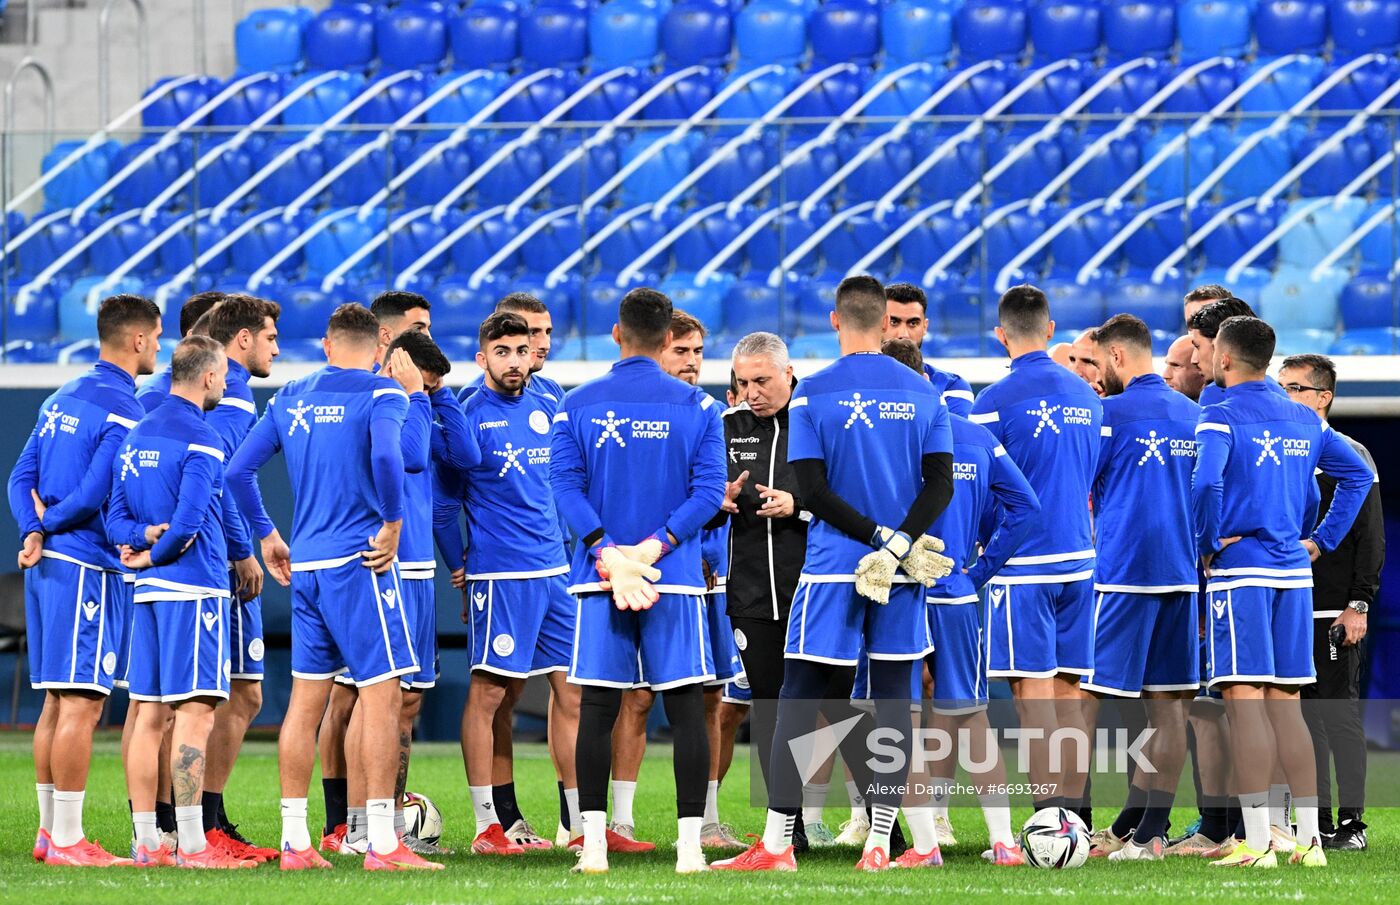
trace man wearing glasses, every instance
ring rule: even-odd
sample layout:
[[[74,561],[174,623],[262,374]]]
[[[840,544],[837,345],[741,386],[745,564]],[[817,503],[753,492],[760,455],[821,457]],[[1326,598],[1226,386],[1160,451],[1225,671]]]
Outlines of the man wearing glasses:
[[[1364,850],[1367,846],[1363,813],[1366,766],[1366,746],[1359,705],[1363,652],[1361,642],[1367,634],[1368,612],[1376,596],[1385,549],[1384,527],[1378,483],[1373,485],[1352,527],[1336,550],[1323,554],[1313,563],[1315,624],[1314,632],[1316,684],[1303,686],[1302,698],[1318,701],[1303,710],[1313,737],[1318,773],[1319,822],[1324,848]],[[1336,369],[1326,356],[1311,354],[1285,358],[1278,379],[1290,398],[1309,407],[1325,422],[1335,397]],[[1326,514],[1336,488],[1335,479],[1319,471],[1317,478],[1321,499],[1318,516]],[[1329,753],[1336,769],[1338,792],[1338,823],[1332,823]],[[1375,473],[1375,462],[1363,445],[1339,433]]]

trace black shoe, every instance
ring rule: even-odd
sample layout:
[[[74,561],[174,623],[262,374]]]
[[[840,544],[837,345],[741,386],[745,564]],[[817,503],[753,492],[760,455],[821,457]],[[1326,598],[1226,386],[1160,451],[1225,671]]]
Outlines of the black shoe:
[[[804,854],[811,850],[805,829],[805,825],[801,815],[799,814],[796,819],[794,826],[792,843],[794,848],[794,854]]]
[[[1342,822],[1333,835],[1329,837],[1324,836],[1322,843],[1324,849],[1333,850],[1346,850],[1363,851],[1367,849],[1366,824],[1359,820],[1348,819]]]

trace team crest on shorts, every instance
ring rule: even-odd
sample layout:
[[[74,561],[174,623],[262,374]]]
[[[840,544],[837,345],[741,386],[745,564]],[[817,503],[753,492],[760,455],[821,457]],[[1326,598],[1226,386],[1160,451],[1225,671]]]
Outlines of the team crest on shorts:
[[[515,643],[512,637],[507,634],[499,634],[492,640],[492,649],[498,656],[507,657],[511,655],[515,649]]]
[[[102,667],[104,672],[109,676],[114,673],[116,666],[117,658],[115,652],[109,651],[104,656],[102,660]]]
[[[530,427],[537,433],[543,435],[548,434],[550,430],[550,421],[546,413],[540,410],[536,410],[530,414],[528,421]]]
[[[265,647],[262,639],[256,638],[249,643],[247,650],[249,658],[257,663],[262,660],[265,652]]]
[[[736,646],[740,651],[746,650],[747,646],[747,638],[741,629],[734,629],[733,633]]]

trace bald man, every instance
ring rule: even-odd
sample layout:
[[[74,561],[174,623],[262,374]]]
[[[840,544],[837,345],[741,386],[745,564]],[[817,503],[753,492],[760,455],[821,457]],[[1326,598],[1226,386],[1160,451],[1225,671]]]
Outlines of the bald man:
[[[1070,348],[1068,368],[1087,383],[1101,399],[1105,394],[1102,382],[1099,355],[1094,340],[1094,329],[1088,329],[1079,334]]]
[[[1177,338],[1170,347],[1166,356],[1163,377],[1168,386],[1194,401],[1198,401],[1205,382],[1205,377],[1198,364],[1193,362],[1193,349],[1189,335],[1184,335]]]
[[[1069,370],[1073,370],[1071,363],[1071,352],[1072,346],[1068,343],[1056,343],[1048,349],[1048,354],[1055,363]]]

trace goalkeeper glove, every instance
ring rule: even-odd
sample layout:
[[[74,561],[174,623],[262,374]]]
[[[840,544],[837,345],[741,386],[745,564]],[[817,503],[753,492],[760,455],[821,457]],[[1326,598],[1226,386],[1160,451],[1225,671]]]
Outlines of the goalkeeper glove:
[[[911,539],[905,534],[880,526],[871,539],[871,545],[877,547],[876,551],[866,555],[859,561],[855,574],[856,591],[862,596],[881,604],[887,604],[893,579],[902,559],[910,553]]]
[[[673,550],[673,546],[670,544],[667,529],[663,527],[636,545],[623,545],[618,547],[628,558],[646,565],[653,565],[660,559]]]
[[[647,609],[659,599],[659,595],[649,582],[660,581],[661,572],[652,566],[630,558],[617,546],[605,546],[598,552],[595,566],[602,581],[602,589],[612,591],[614,602],[619,610],[632,610],[637,611]]]
[[[937,580],[951,573],[954,563],[950,558],[941,555],[945,547],[941,539],[928,535],[924,535],[914,542],[909,552],[901,561],[900,565],[907,574],[926,587],[933,588]]]

